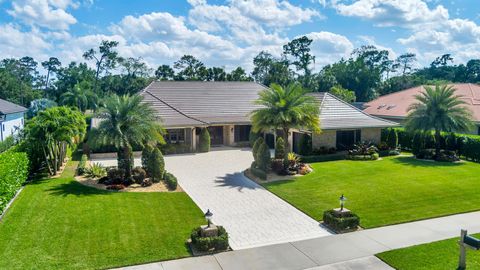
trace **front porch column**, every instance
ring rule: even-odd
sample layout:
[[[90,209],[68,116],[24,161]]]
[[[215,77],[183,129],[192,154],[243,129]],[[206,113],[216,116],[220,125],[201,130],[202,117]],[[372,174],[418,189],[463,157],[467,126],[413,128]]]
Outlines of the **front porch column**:
[[[288,138],[289,148],[289,152],[293,152],[293,131],[289,131]]]
[[[197,142],[196,136],[197,138],[196,133],[196,128],[194,127],[192,128],[190,128],[188,132],[190,132],[192,140],[191,138],[191,149],[192,151],[196,151],[196,140]]]
[[[224,136],[223,138],[224,140],[224,145],[229,146],[235,145],[234,144],[234,125],[225,125],[223,129],[224,133],[223,132]]]

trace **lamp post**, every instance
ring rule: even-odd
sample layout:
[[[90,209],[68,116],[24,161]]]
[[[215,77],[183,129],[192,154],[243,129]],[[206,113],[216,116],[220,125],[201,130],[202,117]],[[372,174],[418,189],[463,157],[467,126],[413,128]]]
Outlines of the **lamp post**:
[[[207,211],[204,215],[204,216],[206,219],[208,223],[208,226],[206,227],[210,228],[211,222],[211,221],[213,214],[208,208]]]
[[[345,201],[348,199],[343,195],[345,194],[342,194],[339,199],[340,203],[340,211],[341,213],[344,209],[344,207]]]

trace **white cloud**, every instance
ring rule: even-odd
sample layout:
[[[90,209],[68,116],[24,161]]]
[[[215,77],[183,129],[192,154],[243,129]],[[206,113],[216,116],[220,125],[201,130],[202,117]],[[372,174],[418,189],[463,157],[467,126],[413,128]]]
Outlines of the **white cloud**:
[[[330,64],[343,58],[347,57],[351,53],[354,48],[354,46],[348,38],[344,36],[329,32],[312,32],[305,35],[314,41],[311,43],[312,54],[316,57],[316,61],[315,65],[317,70],[326,64]]]
[[[77,3],[70,0],[18,0],[13,2],[12,3],[12,9],[8,10],[8,14],[20,20],[26,24],[32,26],[39,26],[49,28],[49,29],[64,30],[68,29],[70,25],[74,24],[78,21],[70,14],[65,10],[70,7],[74,8],[79,7]]]
[[[2,58],[19,58],[25,56],[34,56],[38,58],[45,58],[47,51],[52,48],[52,45],[43,39],[43,34],[36,29],[29,32],[23,32],[17,27],[11,24],[6,24],[4,25],[0,25],[0,50]]]
[[[389,26],[412,27],[419,25],[432,24],[448,20],[449,16],[447,9],[441,5],[436,6],[434,9],[430,9],[426,2],[420,0],[358,0],[350,4],[344,4],[343,1],[334,1],[332,5],[334,6],[339,14],[352,17],[358,17],[374,21],[377,26]]]

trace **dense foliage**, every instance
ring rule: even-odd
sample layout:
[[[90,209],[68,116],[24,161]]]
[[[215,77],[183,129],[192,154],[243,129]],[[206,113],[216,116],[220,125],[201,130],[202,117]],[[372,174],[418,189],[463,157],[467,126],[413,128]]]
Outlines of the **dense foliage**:
[[[21,186],[27,179],[29,172],[29,161],[26,153],[14,151],[14,148],[8,151],[0,154],[0,215],[8,203],[15,195],[18,190]]]
[[[201,232],[201,227],[195,228],[191,234],[191,242],[194,247],[199,251],[223,251],[229,249],[228,234],[225,229],[221,226],[217,226],[218,232],[218,236],[206,237],[202,237]]]
[[[455,95],[455,88],[445,85],[436,85],[435,88],[425,86],[425,92],[416,95],[417,103],[411,104],[408,109],[409,113],[406,120],[405,126],[408,131],[421,131],[423,132],[434,131],[435,141],[435,148],[436,156],[440,156],[441,142],[441,132],[466,131],[470,130],[473,126],[472,119],[472,112],[465,106],[466,102],[459,97]]]
[[[77,110],[66,107],[53,107],[42,111],[28,122],[25,129],[25,139],[22,143],[22,147],[28,154],[30,159],[35,165],[35,170],[45,167],[50,175],[55,175],[63,164],[67,155],[67,147],[73,147],[82,140],[86,132],[86,125],[84,115]]]
[[[104,103],[96,115],[101,121],[98,127],[91,130],[90,134],[89,143],[96,145],[108,145],[115,146],[117,153],[117,157],[118,167],[124,170],[126,178],[130,178],[133,167],[133,160],[132,145],[138,145],[142,146],[146,143],[164,143],[163,135],[163,130],[157,120],[153,111],[152,107],[145,103],[142,103],[142,97],[138,95],[132,96],[128,95],[118,96],[112,94]]]
[[[4,141],[0,141],[0,153],[7,151],[10,148],[15,145],[15,140],[13,136],[8,136]]]
[[[281,130],[285,149],[289,149],[288,137],[292,128],[307,128],[315,132],[320,131],[319,106],[318,101],[312,96],[308,95],[299,83],[294,83],[284,87],[273,83],[269,88],[263,90],[259,93],[259,97],[254,103],[262,107],[252,111],[251,115],[252,127],[255,132],[262,131],[268,131],[272,129],[277,130]],[[284,166],[287,167],[288,163],[287,151],[284,152]]]
[[[275,148],[275,158],[278,159],[283,159],[283,158],[285,154],[285,145],[284,141],[282,137],[278,137],[276,141]]]

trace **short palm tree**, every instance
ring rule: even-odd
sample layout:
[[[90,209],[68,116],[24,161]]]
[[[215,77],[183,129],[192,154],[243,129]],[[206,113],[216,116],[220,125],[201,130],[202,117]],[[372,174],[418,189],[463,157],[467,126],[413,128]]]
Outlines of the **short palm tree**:
[[[472,121],[472,112],[464,105],[466,104],[460,97],[455,95],[455,90],[452,86],[444,85],[436,85],[434,89],[430,86],[425,86],[425,91],[415,96],[418,102],[410,105],[408,109],[409,113],[405,125],[406,129],[413,132],[418,131],[434,131],[435,139],[436,156],[440,155],[440,150],[441,132],[466,131],[470,130],[473,126]]]
[[[133,166],[132,145],[138,145],[142,146],[148,143],[164,143],[163,135],[163,129],[155,115],[154,110],[147,104],[142,102],[143,98],[138,95],[125,95],[121,96],[113,95],[106,98],[102,106],[97,114],[97,118],[101,119],[98,127],[92,130],[91,137],[94,144],[105,145],[114,145],[117,150],[118,158],[117,156],[118,167],[124,170],[126,178],[130,178]]]
[[[251,118],[254,132],[275,130],[279,129],[282,130],[282,135],[286,151],[284,153],[284,167],[288,164],[288,152],[289,147],[288,138],[288,134],[292,128],[306,128],[316,132],[320,132],[319,107],[319,102],[312,96],[307,95],[299,83],[293,83],[284,88],[274,83],[268,88],[259,93],[259,97],[254,103],[262,107],[255,110],[251,113]]]

